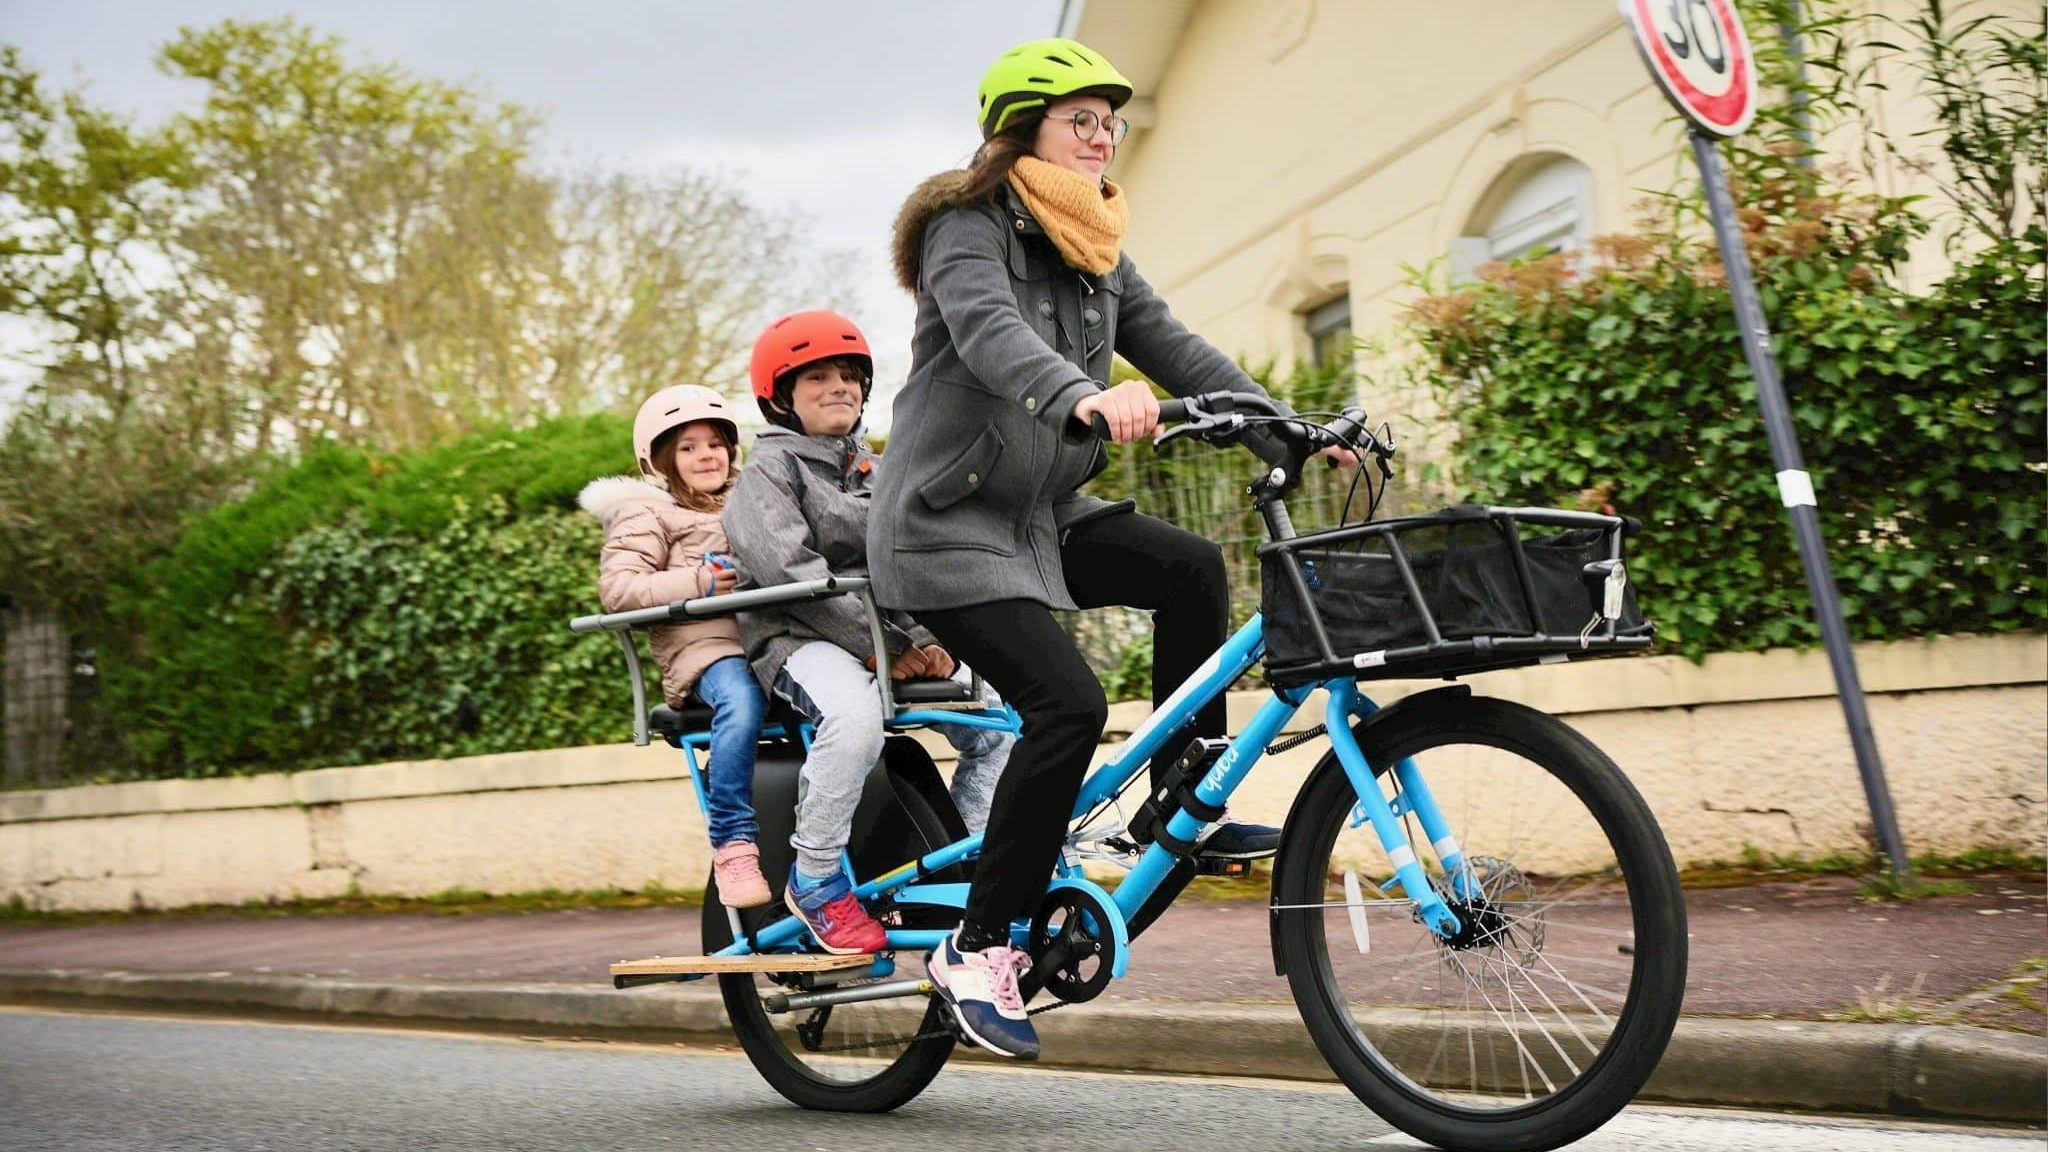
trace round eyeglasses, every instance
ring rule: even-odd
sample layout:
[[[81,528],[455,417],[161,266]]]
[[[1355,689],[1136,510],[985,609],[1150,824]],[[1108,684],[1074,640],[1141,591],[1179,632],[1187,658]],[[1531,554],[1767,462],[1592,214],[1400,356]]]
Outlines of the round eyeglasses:
[[[1110,133],[1112,145],[1120,144],[1127,135],[1131,125],[1129,121],[1113,114],[1103,117],[1091,110],[1083,109],[1067,116],[1050,116],[1046,118],[1070,123],[1076,136],[1083,141],[1092,141],[1101,130],[1106,128]]]

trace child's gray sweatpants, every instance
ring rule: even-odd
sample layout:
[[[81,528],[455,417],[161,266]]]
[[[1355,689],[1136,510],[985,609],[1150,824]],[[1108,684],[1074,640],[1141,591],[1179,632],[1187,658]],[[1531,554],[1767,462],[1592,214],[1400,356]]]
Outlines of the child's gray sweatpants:
[[[876,675],[848,651],[830,642],[813,641],[793,652],[776,678],[775,692],[817,725],[799,778],[797,812],[792,842],[801,870],[816,877],[838,872],[867,775],[882,754],[885,735]],[[951,796],[970,833],[983,831],[996,785],[1015,740],[1009,732],[945,724],[935,727],[960,754],[951,785]],[[993,689],[983,684],[983,700],[994,708],[1002,704]],[[957,681],[968,684],[971,674],[963,665],[953,675]]]

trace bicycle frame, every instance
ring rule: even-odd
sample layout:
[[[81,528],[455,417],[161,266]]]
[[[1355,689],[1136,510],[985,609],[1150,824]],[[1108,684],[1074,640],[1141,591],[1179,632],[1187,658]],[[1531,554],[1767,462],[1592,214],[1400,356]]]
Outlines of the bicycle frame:
[[[1405,759],[1391,768],[1400,788],[1394,800],[1387,799],[1351,733],[1351,719],[1368,717],[1379,708],[1348,678],[1277,689],[1193,788],[1197,799],[1221,808],[1317,686],[1327,691],[1326,721],[1334,748],[1360,799],[1351,819],[1354,826],[1370,820],[1397,872],[1381,889],[1400,888],[1432,931],[1448,938],[1460,931],[1461,924],[1430,881],[1401,824],[1402,815],[1416,815],[1441,866],[1462,894],[1466,878],[1462,852],[1414,763]],[[1255,614],[1085,779],[1069,820],[1077,820],[1124,789],[1171,736],[1183,730],[1203,707],[1219,697],[1263,656],[1263,618]],[[1081,888],[1118,915],[1109,927],[1117,945],[1112,974],[1124,975],[1128,957],[1128,921],[1163,884],[1179,858],[1156,842],[1147,847],[1113,896],[1088,880],[1070,854],[1063,853],[1048,889]],[[963,883],[919,884],[920,879],[978,855],[983,837],[977,834],[937,849],[855,887],[864,902],[886,897],[898,904],[964,909],[969,885]],[[806,931],[794,917],[782,918],[715,954],[746,955],[795,945]],[[930,951],[948,934],[938,929],[888,929],[889,951]],[[1203,823],[1184,811],[1174,813],[1166,831],[1185,842],[1199,833]],[[947,715],[928,719],[956,723],[969,717]],[[886,957],[877,957],[878,973],[892,966]]]

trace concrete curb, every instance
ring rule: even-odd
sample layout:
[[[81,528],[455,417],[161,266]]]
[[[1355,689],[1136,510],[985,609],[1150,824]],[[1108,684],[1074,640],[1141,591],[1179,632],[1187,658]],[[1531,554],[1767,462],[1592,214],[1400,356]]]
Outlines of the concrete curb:
[[[2035,1037],[1964,1027],[1763,1021],[1684,1017],[1643,1099],[1692,1104],[1868,1113],[2039,1124],[2048,1112],[2048,1047]],[[221,1012],[349,1022],[609,1036],[719,1045],[734,1044],[716,988],[693,985],[664,986],[621,993],[600,987],[525,983],[476,983],[271,976],[230,973],[147,973],[83,970],[0,970],[0,1002],[27,1005]],[[1038,1017],[1048,1067],[1325,1080],[1333,1079],[1292,1008],[1276,1006],[1112,1001]]]

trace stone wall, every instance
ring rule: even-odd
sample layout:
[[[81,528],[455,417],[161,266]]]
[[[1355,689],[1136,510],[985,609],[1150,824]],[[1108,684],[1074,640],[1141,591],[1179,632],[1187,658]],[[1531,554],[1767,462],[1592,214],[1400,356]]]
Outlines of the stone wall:
[[[370,893],[418,896],[456,887],[490,891],[701,886],[709,864],[703,825],[680,753],[625,744],[211,780],[165,781],[0,793],[0,897],[44,909],[119,909]],[[1597,743],[1626,770],[1655,811],[1681,864],[1736,858],[1745,848],[1810,857],[1864,850],[1867,808],[1824,653],[1777,651],[1711,657],[1702,666],[1671,656],[1516,670],[1472,678],[1474,690],[1555,713]],[[1953,854],[1984,846],[2048,853],[2048,637],[2019,635],[1861,645],[1857,660],[1909,850]],[[1240,816],[1279,821],[1325,746],[1318,740],[1259,764],[1232,802]],[[1540,823],[1540,813],[1488,798],[1472,808],[1489,819]],[[1112,709],[1110,739],[1119,739],[1145,716],[1142,704]],[[1381,704],[1437,683],[1388,682],[1370,687]],[[1248,691],[1231,697],[1233,727],[1247,719],[1264,697]],[[1319,693],[1291,723],[1296,732],[1322,719]],[[1584,846],[1532,843],[1527,850],[1567,859]],[[1462,812],[1471,798],[1447,791],[1445,807]]]

